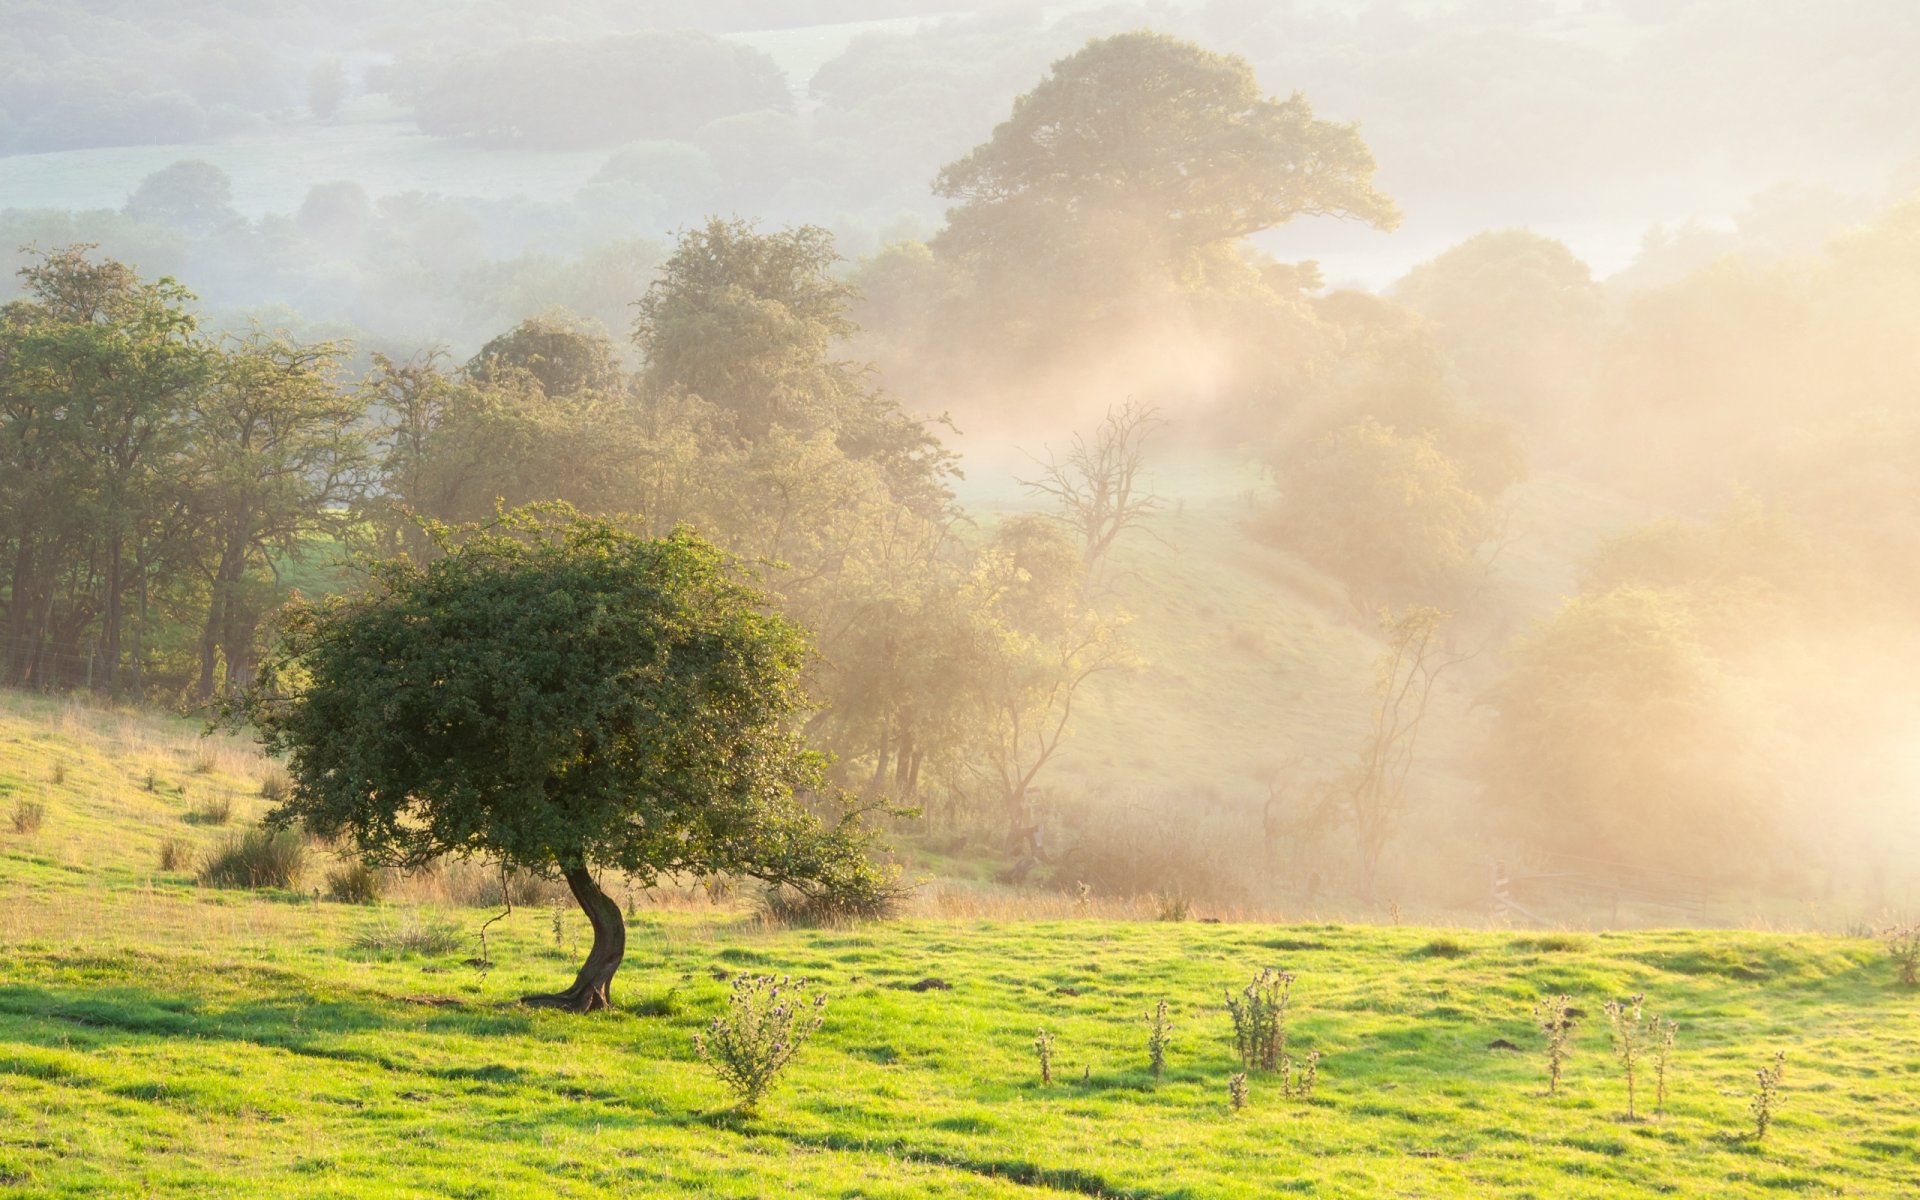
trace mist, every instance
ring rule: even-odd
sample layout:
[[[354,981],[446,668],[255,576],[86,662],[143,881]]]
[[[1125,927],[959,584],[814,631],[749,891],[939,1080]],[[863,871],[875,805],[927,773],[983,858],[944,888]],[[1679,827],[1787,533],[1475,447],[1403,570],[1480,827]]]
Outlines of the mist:
[[[832,788],[884,808],[893,855],[932,889],[1178,898],[1238,911],[1338,915],[1414,911],[1478,922],[1854,926],[1920,901],[1920,73],[1920,12],[1901,0],[1071,3],[510,3],[409,0],[117,11],[0,2],[0,582],[5,684],[199,711],[250,685],[289,598],[352,592],[355,557],[439,554],[414,517],[455,527],[554,500],[658,538],[685,524],[736,557],[815,643],[802,733],[830,755]],[[191,363],[126,417],[155,435],[118,476],[69,421],[48,330],[160,328],[147,361]],[[268,374],[301,417],[286,459],[231,454],[245,397]],[[212,486],[251,472],[300,487]]]

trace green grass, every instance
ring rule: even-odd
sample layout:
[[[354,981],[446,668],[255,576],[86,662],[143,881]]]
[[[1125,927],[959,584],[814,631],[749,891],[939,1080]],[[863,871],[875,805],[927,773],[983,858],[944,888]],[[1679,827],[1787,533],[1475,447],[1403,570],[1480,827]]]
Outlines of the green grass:
[[[171,781],[231,790],[239,824],[256,816],[258,759],[157,718],[0,696],[0,778],[47,803],[47,825],[31,838],[0,833],[0,1191],[9,1197],[1001,1196],[1262,1197],[1290,1195],[1444,1197],[1911,1195],[1920,1171],[1920,994],[1900,990],[1877,944],[1859,939],[1745,932],[1548,933],[1337,926],[917,918],[844,930],[778,931],[723,909],[642,910],[615,993],[619,1011],[583,1018],[521,1007],[517,995],[565,983],[587,937],[581,916],[567,912],[564,950],[555,947],[547,908],[521,909],[491,931],[491,970],[469,966],[486,911],[401,898],[373,908],[314,902],[307,893],[212,890],[154,868],[160,838],[223,836],[186,823]],[[693,1054],[691,1036],[721,1008],[729,975],[741,971],[806,974],[832,994],[826,1025],[756,1117],[738,1117]],[[1303,1102],[1256,1073],[1249,1110],[1229,1115],[1225,1080],[1235,1067],[1222,994],[1268,964],[1295,970],[1293,1046],[1322,1052],[1319,1091]],[[1606,999],[1636,991],[1682,1027],[1667,1115],[1629,1123],[1599,1009]],[[1548,1099],[1531,1001],[1565,990],[1584,1011],[1562,1096]],[[1789,1052],[1784,1111],[1764,1145],[1743,1139],[1752,1072],[1779,1047]],[[1165,998],[1178,1022],[1165,1078],[1148,1075],[1142,1013]],[[1038,1084],[1031,1043],[1041,1025],[1056,1035],[1055,1085]],[[443,925],[453,940],[391,936]],[[155,793],[142,785],[151,764],[168,782]]]

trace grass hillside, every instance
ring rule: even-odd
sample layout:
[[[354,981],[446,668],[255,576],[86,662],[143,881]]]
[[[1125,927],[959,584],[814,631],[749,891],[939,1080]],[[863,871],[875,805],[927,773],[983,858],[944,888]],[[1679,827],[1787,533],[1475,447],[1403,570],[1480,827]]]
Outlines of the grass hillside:
[[[1452,1197],[1911,1195],[1920,1183],[1920,993],[1901,988],[1871,940],[1751,933],[1532,934],[1306,925],[1143,923],[1101,917],[1003,922],[933,915],[837,930],[776,930],[731,907],[676,903],[640,908],[612,1013],[583,1018],[521,1007],[514,997],[566,981],[587,939],[577,912],[534,905],[493,926],[491,970],[469,966],[487,910],[415,888],[374,907],[314,901],[307,883],[279,892],[217,891],[155,864],[167,837],[209,848],[229,830],[188,820],[202,799],[226,795],[234,827],[256,813],[266,765],[237,745],[199,740],[190,725],[9,695],[0,700],[0,809],[43,805],[39,830],[17,834],[0,812],[0,1188],[9,1197],[999,1196],[1262,1197],[1278,1195]],[[691,1045],[739,971],[805,974],[831,994],[825,1027],[757,1117],[734,1116]],[[1247,1109],[1229,1112],[1226,1082],[1236,1067],[1222,995],[1269,964],[1293,970],[1292,1048],[1322,1053],[1314,1095],[1289,1099],[1275,1077],[1254,1073]],[[1600,1005],[1632,991],[1681,1025],[1666,1114],[1629,1121]],[[1532,1001],[1562,991],[1582,1010],[1562,1094],[1549,1099]],[[1754,1072],[1779,1049],[1789,1054],[1779,1122],[1763,1143],[1744,1137]],[[1177,1024],[1165,1077],[1147,1073],[1142,1011],[1164,998]],[[1038,1083],[1031,1043],[1041,1026],[1056,1035],[1054,1084]]]

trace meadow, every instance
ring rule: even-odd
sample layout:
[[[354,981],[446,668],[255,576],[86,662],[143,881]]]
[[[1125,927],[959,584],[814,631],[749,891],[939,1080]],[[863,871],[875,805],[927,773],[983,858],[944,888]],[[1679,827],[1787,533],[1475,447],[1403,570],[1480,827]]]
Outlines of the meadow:
[[[298,889],[254,893],[201,886],[191,864],[265,807],[257,792],[272,768],[239,743],[148,715],[11,695],[0,699],[0,1177],[7,1196],[509,1197],[514,1196],[1377,1196],[1910,1195],[1920,1188],[1920,1004],[1871,938],[1754,930],[1593,932],[1340,925],[1294,919],[1154,922],[1127,906],[940,891],[903,920],[824,930],[777,928],[741,900],[686,890],[638,898],[615,1012],[585,1018],[521,1007],[515,997],[570,978],[587,936],[578,911],[534,902],[491,928],[488,968],[472,965],[489,908],[463,903],[447,881],[413,881],[371,907],[316,899],[325,851]],[[740,972],[804,975],[830,994],[825,1026],[755,1116],[736,1114],[691,1045]],[[1295,1054],[1322,1054],[1313,1095],[1286,1097],[1276,1076],[1251,1073],[1248,1107],[1231,1111],[1226,1080],[1237,1069],[1224,995],[1268,965],[1296,972],[1290,1030]],[[1680,1027],[1665,1113],[1630,1119],[1601,1004],[1634,991]],[[1565,991],[1581,1012],[1561,1093],[1550,1098],[1534,1000]],[[1778,1122],[1763,1142],[1749,1137],[1753,1073],[1781,1049],[1789,1056]],[[1148,1072],[1144,1012],[1165,999],[1176,1022],[1164,1077]],[[1053,1084],[1040,1083],[1032,1043],[1042,1027],[1055,1036]],[[43,806],[39,829],[17,833],[4,815],[23,803]],[[187,866],[161,872],[156,858],[168,838],[188,843]]]

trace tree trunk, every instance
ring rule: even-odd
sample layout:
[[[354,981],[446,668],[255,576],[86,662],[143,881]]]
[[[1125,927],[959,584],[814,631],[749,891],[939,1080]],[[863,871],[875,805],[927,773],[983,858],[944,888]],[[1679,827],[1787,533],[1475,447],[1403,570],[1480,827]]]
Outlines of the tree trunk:
[[[574,896],[591,923],[594,937],[591,949],[572,986],[560,993],[528,995],[522,998],[522,1003],[583,1013],[612,1007],[610,996],[611,982],[624,957],[626,930],[619,905],[601,890],[590,872],[584,866],[567,869],[565,877]]]

